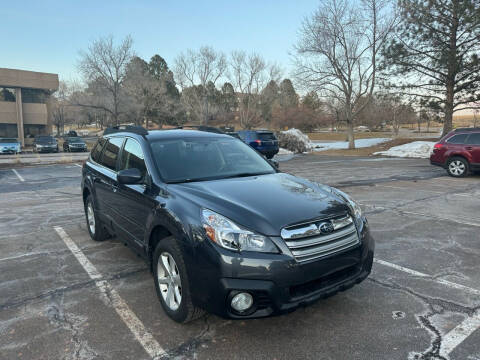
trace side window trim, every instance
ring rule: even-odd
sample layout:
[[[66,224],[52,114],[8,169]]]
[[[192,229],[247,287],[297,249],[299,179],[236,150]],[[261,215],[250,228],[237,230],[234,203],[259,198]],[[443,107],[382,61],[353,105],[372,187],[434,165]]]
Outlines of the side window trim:
[[[470,134],[469,134],[464,144],[467,145],[479,146],[480,144],[480,143],[475,143],[470,141],[471,137],[472,139],[477,136],[478,137],[480,137],[480,133],[472,133]]]
[[[446,142],[455,145],[463,145],[467,144],[467,139],[468,141],[469,134],[455,134],[446,140]],[[451,140],[455,138],[462,138],[463,135],[464,139],[462,142],[452,142]]]
[[[142,153],[146,171],[145,178],[148,174],[150,177],[152,172],[151,172],[149,168],[148,162],[145,159],[145,153],[144,148],[143,148],[141,143],[134,138],[129,136],[126,136],[121,149],[121,156],[119,156],[118,160],[120,161],[118,165],[118,170],[122,166],[124,153],[123,151],[127,142],[127,140],[131,140],[135,142],[139,147],[140,148]]]
[[[108,144],[111,139],[122,139],[122,143],[119,147],[119,151],[115,162],[115,169],[113,169],[109,168],[101,163],[97,162],[98,166],[100,166],[103,168],[116,174],[118,173],[119,166],[119,162],[123,147],[125,143],[125,137],[121,136],[114,136],[106,138],[105,139],[106,141],[103,147],[102,152],[100,156],[100,162],[103,158],[103,156]]]
[[[99,155],[99,158],[100,160],[103,155],[104,150],[108,141],[109,140],[102,137],[97,142],[97,143],[90,154],[90,159],[96,164],[100,166],[102,165],[97,161],[93,159],[92,155],[93,151],[97,148],[102,140],[104,140],[104,142],[102,146],[102,148]]]

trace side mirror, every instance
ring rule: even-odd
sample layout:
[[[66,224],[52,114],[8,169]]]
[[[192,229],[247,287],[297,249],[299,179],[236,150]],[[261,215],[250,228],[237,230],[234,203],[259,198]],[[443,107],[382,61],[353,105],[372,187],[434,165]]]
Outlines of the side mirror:
[[[268,160],[273,167],[278,170],[279,168],[279,162],[275,160],[269,159],[271,160]]]
[[[131,168],[129,169],[125,169],[118,172],[117,177],[117,181],[121,184],[134,184],[139,183],[142,179],[143,177],[139,169],[135,168]]]

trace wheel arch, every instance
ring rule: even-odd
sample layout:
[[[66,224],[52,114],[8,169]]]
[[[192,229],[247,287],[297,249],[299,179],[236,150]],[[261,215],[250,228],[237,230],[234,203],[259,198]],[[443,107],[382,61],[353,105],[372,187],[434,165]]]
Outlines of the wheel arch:
[[[160,224],[156,224],[152,229],[150,233],[148,238],[147,251],[147,255],[151,271],[152,269],[152,262],[153,264],[152,258],[156,247],[162,240],[172,236],[172,232],[165,226]]]
[[[446,164],[448,164],[452,159],[456,158],[460,158],[464,159],[470,166],[470,160],[463,154],[453,153],[455,154],[449,154],[448,158],[447,159]]]

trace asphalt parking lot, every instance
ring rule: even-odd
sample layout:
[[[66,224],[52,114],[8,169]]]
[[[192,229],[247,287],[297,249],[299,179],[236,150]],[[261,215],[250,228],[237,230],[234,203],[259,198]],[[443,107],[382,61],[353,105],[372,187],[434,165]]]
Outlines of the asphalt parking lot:
[[[188,325],[175,324],[164,314],[156,297],[153,280],[144,262],[114,238],[100,244],[91,241],[86,228],[80,192],[81,167],[75,164],[51,165],[0,170],[0,359],[149,359],[153,358],[209,359],[480,359],[480,175],[457,179],[448,177],[443,169],[430,166],[426,160],[379,158],[352,158],[309,155],[290,158],[279,165],[283,171],[341,188],[359,201],[367,214],[376,243],[376,257],[372,274],[366,281],[347,291],[287,315],[247,321],[231,321],[208,315]]]

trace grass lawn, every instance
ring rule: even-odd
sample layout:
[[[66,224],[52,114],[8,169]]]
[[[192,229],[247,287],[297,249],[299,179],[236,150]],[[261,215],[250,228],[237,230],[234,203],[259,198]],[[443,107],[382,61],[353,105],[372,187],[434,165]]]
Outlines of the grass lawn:
[[[347,149],[338,149],[312,152],[316,155],[330,155],[353,156],[369,156],[376,152],[381,151],[387,150],[392,147],[401,145],[415,141],[438,141],[438,138],[397,138],[390,141],[370,147],[354,149],[353,150]]]
[[[346,141],[347,137],[347,132],[323,132],[321,133],[308,133],[310,140],[321,140],[342,141]],[[389,138],[394,136],[391,132],[359,132],[355,134],[355,139],[378,138]]]

